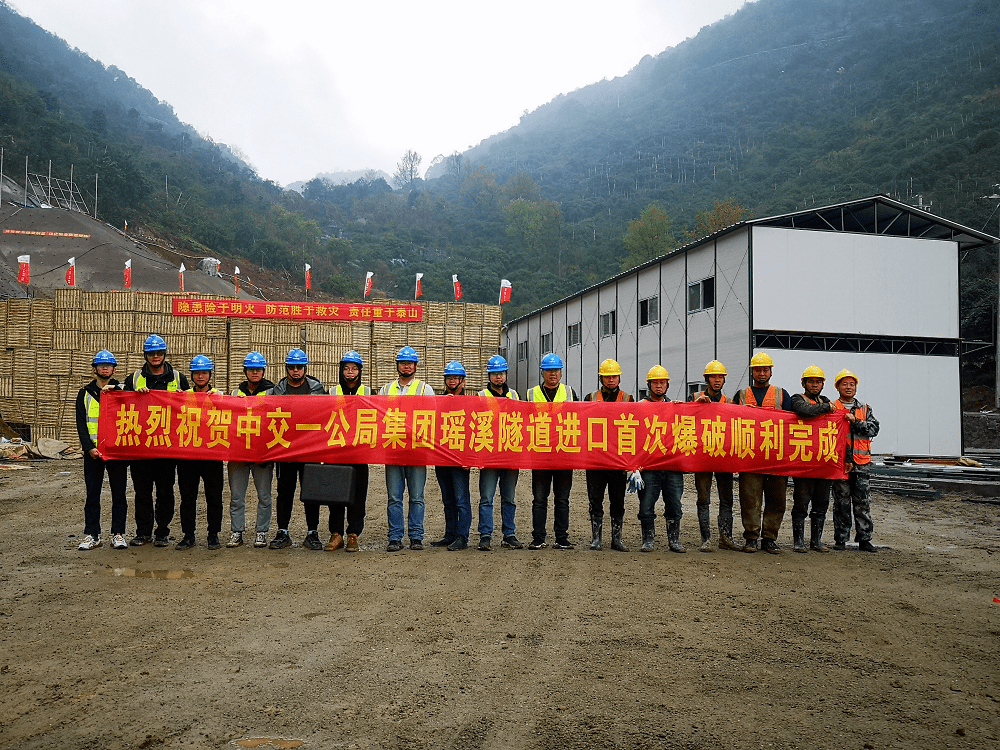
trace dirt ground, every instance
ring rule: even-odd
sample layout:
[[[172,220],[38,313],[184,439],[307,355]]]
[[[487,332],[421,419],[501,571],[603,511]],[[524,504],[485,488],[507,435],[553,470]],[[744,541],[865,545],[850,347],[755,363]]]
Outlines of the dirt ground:
[[[110,503],[104,505],[105,547],[86,553],[75,549],[83,533],[82,461],[36,462],[29,470],[0,470],[0,748],[170,748],[236,746],[332,748],[985,748],[1000,743],[1000,568],[999,507],[949,498],[933,501],[877,496],[873,510],[880,553],[791,554],[787,514],[781,533],[782,555],[700,552],[690,477],[684,500],[683,555],[666,552],[661,528],[656,553],[640,555],[636,497],[628,496],[627,553],[590,552],[584,477],[578,471],[571,502],[572,551],[386,551],[384,472],[373,466],[367,525],[359,554],[242,548],[207,551],[202,512],[198,548],[184,552],[147,546],[116,552],[109,547]],[[427,540],[443,530],[440,494],[430,472],[427,495]],[[523,541],[530,537],[529,477],[521,473],[517,525]],[[305,536],[301,507],[295,509],[292,538]]]

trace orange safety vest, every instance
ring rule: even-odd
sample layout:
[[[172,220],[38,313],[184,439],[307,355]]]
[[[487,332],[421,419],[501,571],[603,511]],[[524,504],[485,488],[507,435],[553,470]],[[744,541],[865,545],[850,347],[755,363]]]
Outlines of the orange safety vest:
[[[750,406],[759,406],[763,408],[780,409],[781,405],[778,401],[780,390],[769,384],[762,403],[758,404],[753,394],[752,387],[747,387],[743,392],[743,404]]]
[[[725,393],[720,393],[720,400],[716,403],[731,403],[730,399],[723,394]],[[702,391],[695,394],[695,399],[697,399],[703,395],[708,395],[706,391]]]
[[[629,394],[625,393],[623,390],[619,389],[618,393],[613,402],[624,402],[630,398]],[[592,402],[599,401],[604,402],[603,391],[599,390],[590,394],[590,399]]]
[[[870,463],[871,459],[870,447],[871,443],[870,439],[855,436],[851,433],[850,438],[852,445],[853,463],[858,466]],[[867,404],[862,404],[859,411],[855,406],[849,410],[862,421],[867,421],[868,409]],[[833,402],[836,409],[846,411],[849,409],[839,399]]]

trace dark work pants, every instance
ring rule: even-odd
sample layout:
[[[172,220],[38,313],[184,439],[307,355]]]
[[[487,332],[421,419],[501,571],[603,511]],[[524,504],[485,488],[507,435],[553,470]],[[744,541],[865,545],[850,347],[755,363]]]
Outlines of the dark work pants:
[[[277,529],[288,529],[292,514],[297,483],[301,485],[305,464],[300,462],[276,462],[277,485],[276,508]],[[304,504],[304,509],[308,530],[317,530],[319,521],[319,506],[314,504]]]
[[[223,507],[222,500],[224,481],[224,467],[222,461],[212,460],[180,460],[177,464],[181,525],[184,534],[194,534],[196,530],[197,502],[200,481],[204,480],[208,534],[218,534],[221,530]]]
[[[352,465],[354,470],[354,501],[352,505],[335,504],[330,506],[329,530],[331,534],[336,533],[343,535],[345,531],[345,511],[347,523],[346,533],[360,535],[363,531],[366,514],[366,502],[369,480],[369,465]]]
[[[85,533],[96,537],[101,534],[101,498],[105,472],[107,472],[112,501],[112,515],[111,534],[125,534],[127,515],[127,501],[126,492],[128,463],[124,461],[95,459],[85,452],[84,457],[84,476],[87,495],[85,505]]]
[[[176,459],[156,458],[130,462],[130,470],[135,496],[135,505],[134,512],[138,536],[148,537],[153,535],[154,515],[157,526],[155,536],[161,538],[169,538],[169,527],[174,515],[174,486],[176,474]],[[153,491],[155,485],[156,493],[155,512],[154,514]]]
[[[532,470],[532,539],[538,543],[546,540],[546,531],[548,500],[550,488],[554,496],[554,530],[556,541],[562,543],[568,542],[569,514],[569,497],[573,480],[573,470]]]
[[[793,521],[803,520],[808,516],[813,520],[825,520],[829,507],[833,480],[804,477],[793,477],[793,505],[791,515]]]
[[[606,488],[609,498],[609,512],[612,520],[622,520],[625,512],[625,500],[627,477],[625,472],[621,470],[586,470],[586,481],[589,504],[589,510],[591,521],[601,522],[604,516],[603,507],[604,492]]]

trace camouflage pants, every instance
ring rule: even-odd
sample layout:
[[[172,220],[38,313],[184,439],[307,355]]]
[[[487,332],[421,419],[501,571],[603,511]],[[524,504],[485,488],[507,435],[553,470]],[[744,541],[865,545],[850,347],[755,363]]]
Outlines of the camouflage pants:
[[[871,541],[873,533],[873,523],[870,507],[869,472],[856,470],[849,473],[847,480],[834,480],[832,489],[833,503],[834,538],[837,543],[846,543],[851,531],[853,510],[853,520],[856,527],[855,541]]]

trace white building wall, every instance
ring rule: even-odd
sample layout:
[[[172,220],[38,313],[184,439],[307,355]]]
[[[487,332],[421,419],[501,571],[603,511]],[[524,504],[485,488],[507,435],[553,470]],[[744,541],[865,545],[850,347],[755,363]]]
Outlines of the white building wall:
[[[750,230],[746,226],[739,231],[719,238],[716,242],[717,272],[716,277],[716,293],[717,349],[715,357],[727,367],[727,388],[734,390],[749,385],[750,333],[749,311],[750,307],[748,242]]]

